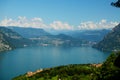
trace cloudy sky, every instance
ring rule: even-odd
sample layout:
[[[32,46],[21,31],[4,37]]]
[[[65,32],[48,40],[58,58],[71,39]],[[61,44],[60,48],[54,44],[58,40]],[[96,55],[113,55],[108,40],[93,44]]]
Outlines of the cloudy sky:
[[[76,30],[81,29],[79,30],[84,30],[104,29],[108,29],[112,28],[117,25],[120,20],[120,8],[116,8],[111,6],[110,3],[113,2],[118,1],[116,0],[0,0],[0,26],[15,26],[28,27],[41,28],[46,29],[65,30]]]

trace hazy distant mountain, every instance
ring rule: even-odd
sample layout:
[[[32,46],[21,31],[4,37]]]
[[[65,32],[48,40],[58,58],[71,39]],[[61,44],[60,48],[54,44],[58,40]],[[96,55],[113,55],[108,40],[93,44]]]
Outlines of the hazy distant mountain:
[[[14,27],[10,26],[7,28],[13,29],[11,30],[15,31],[25,38],[34,38],[42,36],[52,35],[51,34],[47,32],[42,29],[38,28],[28,28],[18,27]]]
[[[0,29],[1,34],[0,36],[2,45],[4,42],[4,45],[8,45],[10,48],[7,49],[13,48],[22,47],[31,45],[46,46],[82,46],[91,45],[90,41],[95,41],[97,42],[102,39],[104,35],[108,33],[111,30],[103,30],[87,31],[71,31],[61,32],[61,34],[55,35],[51,35],[51,34],[47,32],[42,29],[30,28],[14,27],[8,27],[6,28],[1,26]],[[2,47],[1,50],[3,49]],[[26,38],[23,38],[24,37]],[[30,39],[27,39],[28,38]]]
[[[98,42],[102,40],[106,34],[110,32],[110,30],[104,30],[106,29],[100,30],[88,30],[84,31],[80,30],[70,31],[59,31],[57,36],[56,34],[58,33],[53,34],[55,33],[53,33],[51,34],[42,29],[34,28],[30,28],[16,27],[11,26],[7,27],[14,31],[18,33],[23,36],[23,37],[28,38],[33,41],[35,45],[36,44],[42,46],[50,46],[48,45],[52,46],[50,45],[55,46],[79,46],[89,44],[90,41],[91,42]],[[29,40],[28,44],[30,42]],[[91,44],[93,43],[90,43]]]
[[[54,35],[65,34],[70,36],[74,38],[85,40],[89,41],[98,42],[102,40],[105,35],[109,32],[111,31],[109,30],[104,30],[106,29],[100,30],[84,30],[86,31],[80,30],[70,31],[62,30],[64,31],[59,31],[51,30],[50,33],[42,29],[38,28],[27,28],[19,27],[15,27],[9,26],[11,27],[7,27],[15,31],[21,35],[26,38],[34,38],[44,36],[49,36]]]
[[[65,34],[69,35],[75,38],[86,40],[90,41],[97,42],[101,41],[108,32],[110,32],[110,30],[102,29],[104,30],[91,30],[79,31],[81,30],[73,31],[65,32]]]
[[[93,47],[97,48],[101,50],[108,51],[116,50],[120,50],[120,24],[118,24],[115,28],[111,29],[113,30],[107,34],[102,41],[101,41],[97,44],[93,46]]]
[[[68,35],[66,35],[62,33],[57,35],[53,34],[53,35],[49,33],[42,29],[32,28],[27,28],[19,27],[15,27],[9,26],[8,28],[17,32],[21,35],[26,38],[30,38],[29,39],[35,43],[33,44],[36,44],[40,46],[81,46],[83,44],[88,44],[88,41],[75,38],[72,37]]]
[[[31,38],[32,42],[33,40],[35,44],[36,42],[37,45],[44,46],[67,46],[65,47],[69,46],[67,47],[73,46],[77,46],[88,45],[89,42],[85,40],[77,39],[67,35],[63,34],[58,34],[60,35],[53,35],[47,36],[43,36],[36,38]]]

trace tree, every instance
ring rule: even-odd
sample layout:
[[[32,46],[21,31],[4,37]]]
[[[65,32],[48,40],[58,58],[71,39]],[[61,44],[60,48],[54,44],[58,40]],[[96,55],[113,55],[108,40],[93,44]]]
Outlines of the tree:
[[[115,59],[114,65],[120,68],[120,51],[119,54],[116,60]],[[112,1],[111,5],[116,7],[120,8],[120,0],[118,0],[118,1],[114,3]]]
[[[120,8],[120,0],[116,1],[118,2],[112,2],[111,4],[112,6]]]
[[[116,53],[118,56],[115,61],[114,64],[116,66],[120,68],[120,52]]]

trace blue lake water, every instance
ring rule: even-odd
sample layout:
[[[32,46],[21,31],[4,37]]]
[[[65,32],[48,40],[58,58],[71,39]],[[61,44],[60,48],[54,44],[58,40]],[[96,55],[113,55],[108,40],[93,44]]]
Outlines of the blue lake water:
[[[29,71],[36,71],[38,69],[44,68],[48,68],[62,65],[75,64],[79,64],[96,63],[100,63],[106,60],[106,59],[109,55],[109,53],[105,53],[93,48],[89,47],[28,47],[24,48],[21,48],[6,52],[2,53],[0,53],[0,80],[12,80],[10,79],[21,74],[23,74]]]

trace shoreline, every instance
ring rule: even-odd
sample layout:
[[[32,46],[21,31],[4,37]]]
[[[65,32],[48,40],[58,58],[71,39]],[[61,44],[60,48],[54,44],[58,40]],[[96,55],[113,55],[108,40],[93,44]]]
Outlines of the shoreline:
[[[63,67],[61,66],[56,66],[58,67],[46,68],[42,69],[38,69],[35,71],[29,71],[24,75],[27,77],[31,77],[37,74],[38,73],[40,73],[46,70],[48,70],[59,67]],[[98,68],[102,66],[103,63],[100,63],[96,64],[69,64],[71,65],[75,65],[73,66],[78,65],[82,65],[80,66],[85,65],[89,65],[89,66]],[[65,66],[70,66],[68,65],[62,65]]]

